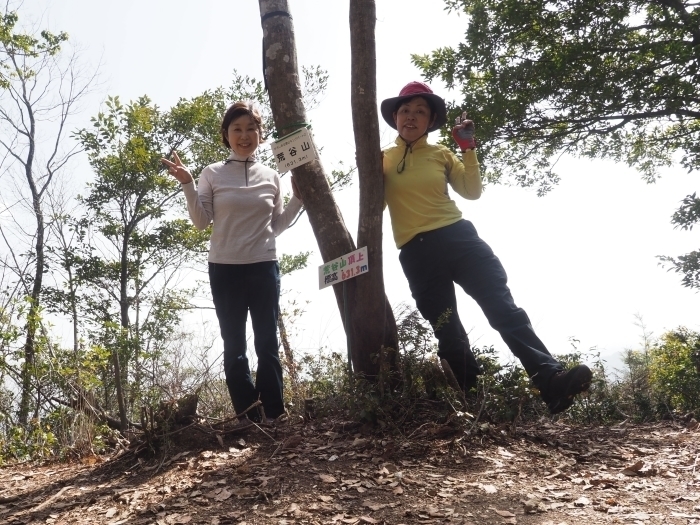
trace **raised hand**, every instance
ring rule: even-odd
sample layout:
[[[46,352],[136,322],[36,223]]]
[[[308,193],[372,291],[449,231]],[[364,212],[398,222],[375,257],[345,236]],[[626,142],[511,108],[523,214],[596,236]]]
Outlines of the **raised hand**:
[[[174,162],[171,161],[165,158],[161,158],[162,164],[168,168],[168,172],[178,180],[182,184],[187,184],[193,181],[193,178],[189,171],[185,168],[176,152],[174,150],[172,154],[173,156]]]
[[[461,116],[458,116],[455,120],[455,125],[452,131],[453,137],[460,147],[462,151],[469,149],[476,149],[476,142],[474,138],[475,126],[473,121],[467,118],[467,113],[463,112]]]

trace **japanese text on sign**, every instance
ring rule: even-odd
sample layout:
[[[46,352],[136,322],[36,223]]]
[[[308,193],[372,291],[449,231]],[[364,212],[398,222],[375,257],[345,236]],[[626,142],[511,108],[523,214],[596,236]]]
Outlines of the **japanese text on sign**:
[[[318,157],[308,129],[304,127],[294,132],[271,144],[272,153],[275,159],[279,173],[283,173],[319,158]]]
[[[342,282],[368,272],[367,246],[359,249],[331,261],[325,263],[319,267],[319,290],[328,286]]]

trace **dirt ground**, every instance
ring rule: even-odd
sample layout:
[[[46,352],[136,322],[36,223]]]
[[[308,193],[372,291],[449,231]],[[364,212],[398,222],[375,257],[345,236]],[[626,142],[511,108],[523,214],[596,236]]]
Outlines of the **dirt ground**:
[[[547,420],[532,426],[519,428],[513,433],[484,425],[470,433],[430,422],[406,434],[362,428],[355,424],[316,420],[273,427],[253,427],[216,437],[190,428],[169,437],[168,453],[149,459],[139,458],[127,448],[104,458],[91,457],[68,464],[6,466],[0,470],[0,523],[17,524],[294,524],[524,524],[700,524],[700,431],[695,423],[689,426],[675,423],[605,427],[576,427]]]

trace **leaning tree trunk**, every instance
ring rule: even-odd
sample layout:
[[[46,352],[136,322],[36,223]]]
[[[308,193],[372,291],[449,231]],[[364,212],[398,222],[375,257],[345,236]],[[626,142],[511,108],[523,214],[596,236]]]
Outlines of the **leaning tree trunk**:
[[[381,235],[377,246],[368,246],[370,272],[333,287],[337,302],[350,343],[353,366],[356,372],[372,377],[377,376],[383,360],[375,357],[385,355],[384,348],[397,349],[397,332],[392,310],[384,294],[383,284],[377,289],[376,279],[382,277]],[[299,123],[306,123],[306,113],[303,105],[300,85],[292,20],[286,0],[259,0],[263,31],[263,54],[265,62],[264,74],[274,120],[277,130],[285,135],[299,128]],[[331,260],[357,249],[344,223],[341,213],[336,204],[322,166],[317,160],[293,170],[315,236],[324,262]],[[381,316],[374,316],[369,313],[379,305]],[[343,294],[345,289],[348,310],[346,319]],[[376,235],[365,240],[376,243]],[[375,259],[378,252],[381,258]]]

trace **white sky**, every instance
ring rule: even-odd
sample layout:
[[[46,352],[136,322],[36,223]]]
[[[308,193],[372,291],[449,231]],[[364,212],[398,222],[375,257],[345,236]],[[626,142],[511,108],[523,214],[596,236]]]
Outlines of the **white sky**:
[[[698,189],[698,173],[690,175],[679,168],[668,170],[657,184],[647,185],[633,171],[614,163],[567,159],[558,166],[563,182],[544,199],[525,189],[499,186],[489,187],[478,202],[459,200],[459,207],[504,263],[516,303],[527,311],[539,336],[553,353],[571,351],[569,337],[580,339],[580,349],[596,348],[615,366],[622,349],[638,347],[641,331],[634,323],[638,313],[655,336],[680,325],[700,331],[700,295],[681,286],[679,277],[657,266],[656,254],[677,255],[699,248],[698,233],[673,230],[669,219],[683,197]],[[101,62],[102,84],[85,108],[81,125],[98,112],[107,95],[117,95],[125,102],[145,94],[164,109],[179,100],[231,82],[233,69],[261,80],[262,34],[257,0],[160,0],[107,2],[92,0],[25,0],[19,11],[22,22],[41,19],[41,26],[69,33],[72,42],[83,49],[84,63],[94,66]],[[350,105],[350,62],[347,0],[290,0],[300,65],[320,65],[330,73],[329,89],[321,107],[309,113],[317,145],[323,147],[322,160],[328,172],[340,161],[354,162],[354,145]],[[380,100],[396,94],[410,80],[421,80],[418,70],[410,64],[410,53],[426,53],[438,47],[459,43],[467,24],[465,17],[445,13],[443,0],[378,0],[377,41],[378,91]],[[344,352],[344,335],[331,289],[318,290],[317,268],[322,262],[309,223],[305,218],[278,239],[278,254],[313,250],[310,268],[284,279],[282,288],[289,290],[282,302],[294,297],[309,301],[305,315],[296,324],[295,347],[310,352],[323,346]],[[388,298],[392,304],[413,303],[400,267],[388,217],[385,213],[384,272]],[[459,290],[459,312],[474,345],[494,345],[506,356],[511,356],[497,333],[491,329],[472,300]],[[357,228],[358,194],[356,185],[336,196],[347,226],[355,238]],[[81,185],[91,174],[83,158],[76,175],[76,193],[85,191]],[[396,133],[381,122],[382,145],[390,144]],[[435,83],[434,91],[450,100],[456,97]]]

